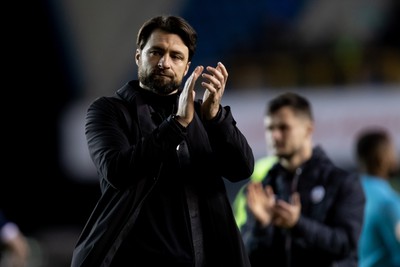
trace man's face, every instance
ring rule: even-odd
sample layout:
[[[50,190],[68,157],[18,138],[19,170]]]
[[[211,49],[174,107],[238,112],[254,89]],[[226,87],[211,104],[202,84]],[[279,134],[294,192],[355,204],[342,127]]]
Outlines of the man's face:
[[[302,152],[305,146],[309,146],[312,132],[312,121],[304,115],[294,113],[293,109],[289,107],[283,107],[273,114],[266,116],[264,121],[266,129],[266,138],[268,146],[275,155],[279,157],[289,159]]]
[[[146,44],[142,50],[137,49],[135,57],[138,68],[138,73],[139,81],[142,87],[161,95],[167,95],[176,92],[180,86],[184,77],[189,69],[190,62],[188,62],[189,50],[182,40],[178,35],[169,33],[159,30],[155,30],[150,36]]]

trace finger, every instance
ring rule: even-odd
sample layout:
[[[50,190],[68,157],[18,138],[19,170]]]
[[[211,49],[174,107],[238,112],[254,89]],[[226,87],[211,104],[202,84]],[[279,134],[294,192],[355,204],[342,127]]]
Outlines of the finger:
[[[277,199],[277,205],[281,206],[282,207],[286,207],[291,205],[291,204],[282,199]]]
[[[256,190],[253,190],[259,194],[264,194],[263,187],[262,189],[262,184],[258,182],[255,182],[254,185],[254,189]]]
[[[291,204],[296,205],[294,206],[299,206],[301,203],[300,198],[300,194],[297,192],[296,192],[292,194],[291,200]]]
[[[266,185],[264,191],[265,189],[266,194],[269,195],[274,195],[274,192],[272,186],[268,185]]]
[[[222,88],[225,84],[225,78],[222,73],[220,69],[225,67],[221,66],[223,67],[217,66],[216,68],[210,67],[212,66],[207,66],[207,68],[206,68],[209,73],[203,73],[202,76],[203,78],[208,80],[208,83],[205,82],[203,86],[209,88],[210,90],[214,90],[214,89],[218,90]]]
[[[258,195],[260,190],[259,187],[258,183],[253,183],[253,182],[248,185],[248,196],[252,199],[250,200],[254,200],[254,198]]]
[[[201,66],[197,66],[193,72],[196,77],[196,79],[200,76],[204,69],[204,67],[200,65]]]
[[[224,81],[225,83],[227,80],[228,76],[228,72],[225,66],[220,62],[218,62],[217,67],[218,71],[219,69],[222,75],[223,75]]]
[[[222,67],[218,66],[216,68],[209,66],[206,68],[209,73],[210,74],[204,73],[207,74],[207,77],[213,77],[219,81],[224,81],[224,76],[221,70],[221,68]]]
[[[190,84],[190,86],[193,90],[195,83],[203,71],[204,67],[202,66],[197,66],[194,70],[191,75],[191,77],[189,77],[190,81],[189,80]]]
[[[290,206],[292,205],[287,202],[283,200],[281,200],[279,199],[276,203],[276,209],[279,213],[284,214],[282,213],[287,211],[292,207]]]
[[[254,188],[253,184],[249,184],[248,188],[247,189],[247,200],[249,204],[249,205],[253,205],[252,204],[254,201]]]
[[[197,66],[191,74],[189,78],[186,80],[185,85],[182,91],[181,98],[182,98],[182,100],[185,95],[189,98],[187,99],[193,99],[195,98],[195,94],[193,94],[195,86],[195,84],[198,78],[201,74],[204,68],[203,66]]]
[[[280,219],[287,218],[289,216],[290,212],[289,207],[282,205],[282,203],[279,203],[275,206],[274,211],[277,217],[282,218]]]
[[[217,91],[217,90],[221,89],[221,82],[213,76],[205,73],[204,74],[203,72],[202,77],[208,80],[208,82],[202,82],[201,85],[207,90],[211,92],[209,93],[214,93],[214,95]]]
[[[255,191],[257,186],[256,183],[252,182],[248,184],[247,190],[249,194],[251,194]]]

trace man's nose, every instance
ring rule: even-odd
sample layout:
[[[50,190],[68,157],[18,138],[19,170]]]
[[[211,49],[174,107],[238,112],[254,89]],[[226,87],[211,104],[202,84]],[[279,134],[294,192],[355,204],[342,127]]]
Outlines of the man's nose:
[[[158,67],[163,69],[166,68],[170,68],[170,57],[167,55],[165,55],[161,57],[158,63]]]

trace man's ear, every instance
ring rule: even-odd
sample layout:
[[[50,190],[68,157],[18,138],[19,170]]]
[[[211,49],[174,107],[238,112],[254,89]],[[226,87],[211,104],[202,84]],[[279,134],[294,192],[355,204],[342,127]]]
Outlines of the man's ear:
[[[136,49],[135,57],[135,61],[138,66],[138,64],[140,59],[141,53],[140,55],[141,50],[140,49]]]
[[[311,135],[314,133],[314,122],[312,120],[308,120],[307,125],[307,132],[310,136]]]
[[[309,121],[308,125],[307,126],[307,131],[308,135],[311,135],[309,136],[313,135],[314,131],[314,125],[313,121]]]

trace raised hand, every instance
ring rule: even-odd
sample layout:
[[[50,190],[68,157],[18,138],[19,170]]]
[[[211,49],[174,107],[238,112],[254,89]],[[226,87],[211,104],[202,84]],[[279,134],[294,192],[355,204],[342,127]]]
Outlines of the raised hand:
[[[247,188],[247,203],[250,210],[253,214],[259,223],[263,226],[269,225],[272,221],[274,215],[273,211],[275,203],[275,198],[273,190],[271,186],[266,186],[264,189],[262,184],[258,182],[251,182]]]
[[[197,66],[192,73],[188,79],[186,80],[185,85],[179,97],[179,102],[177,111],[176,115],[177,115],[176,119],[182,126],[187,127],[192,120],[194,116],[194,105],[195,93],[194,89],[196,81],[203,71],[204,67],[202,66]]]
[[[300,196],[298,192],[292,194],[290,203],[287,202],[282,200],[278,200],[276,203],[274,210],[274,216],[273,223],[277,226],[283,228],[291,228],[296,225],[300,217],[301,211],[301,205]]]
[[[218,113],[220,106],[221,101],[225,88],[228,76],[228,73],[224,65],[219,61],[216,67],[207,66],[206,70],[210,73],[203,73],[202,77],[208,81],[206,81],[201,83],[202,87],[206,89],[203,96],[203,101],[201,109],[202,111],[202,115],[204,119],[209,120],[213,119]]]

